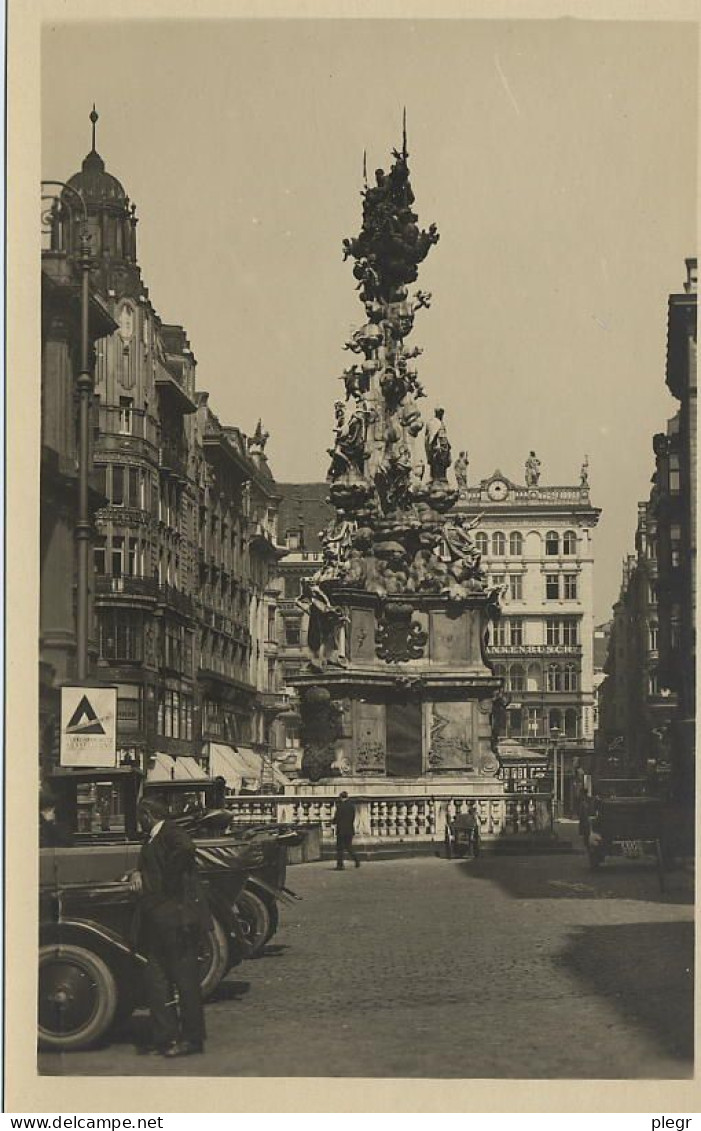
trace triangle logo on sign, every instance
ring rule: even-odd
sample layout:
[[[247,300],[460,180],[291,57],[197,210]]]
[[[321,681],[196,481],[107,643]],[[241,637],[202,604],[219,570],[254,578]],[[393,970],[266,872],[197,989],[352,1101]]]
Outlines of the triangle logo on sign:
[[[106,733],[86,695],[83,695],[66,728],[66,734],[102,734]]]

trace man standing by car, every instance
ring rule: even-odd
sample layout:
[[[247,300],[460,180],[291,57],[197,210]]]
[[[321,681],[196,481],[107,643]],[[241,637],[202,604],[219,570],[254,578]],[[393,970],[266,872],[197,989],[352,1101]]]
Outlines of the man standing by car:
[[[342,791],[336,803],[335,812],[332,821],[336,828],[336,870],[344,870],[344,856],[346,852],[354,862],[356,868],[360,868],[360,861],[353,849],[352,844],[355,828],[355,806],[348,796],[347,791]]]
[[[196,872],[195,847],[189,836],[176,824],[168,819],[165,805],[155,799],[140,802],[138,812],[139,822],[147,837],[140,854],[138,871],[132,874],[132,885],[140,896],[137,917],[138,943],[149,961],[145,973],[152,1026],[153,1049],[170,1058],[202,1053],[204,1046],[205,1030],[198,961],[198,951],[202,934],[211,928],[211,918],[205,895]],[[173,988],[178,990],[178,1012],[172,1007]]]

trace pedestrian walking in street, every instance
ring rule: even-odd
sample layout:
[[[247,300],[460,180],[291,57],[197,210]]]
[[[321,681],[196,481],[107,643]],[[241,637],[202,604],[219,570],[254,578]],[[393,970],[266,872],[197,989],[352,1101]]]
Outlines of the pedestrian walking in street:
[[[347,791],[341,791],[336,802],[335,812],[332,821],[336,828],[336,870],[343,870],[345,852],[354,861],[356,869],[360,867],[360,861],[352,846],[355,827],[355,816],[356,812],[354,803],[349,799]]]
[[[204,1047],[205,1029],[198,963],[198,951],[202,934],[211,928],[211,918],[205,893],[197,875],[194,844],[185,831],[167,817],[166,807],[154,798],[140,802],[138,813],[140,825],[148,836],[141,850],[138,870],[132,874],[132,886],[139,895],[135,941],[148,959],[145,975],[152,1028],[152,1046],[148,1049],[169,1058],[201,1053]],[[172,1001],[177,990],[177,1009]]]

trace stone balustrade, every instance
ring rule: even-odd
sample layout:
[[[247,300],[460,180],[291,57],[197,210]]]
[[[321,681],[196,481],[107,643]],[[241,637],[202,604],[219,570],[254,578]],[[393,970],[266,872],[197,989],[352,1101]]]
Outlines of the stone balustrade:
[[[377,842],[397,841],[424,842],[443,842],[446,825],[472,802],[476,805],[483,839],[487,841],[506,836],[548,835],[552,830],[552,798],[548,792],[524,795],[480,796],[429,795],[417,796],[353,796],[356,812],[356,836],[358,841]],[[335,835],[331,824],[336,798],[319,796],[235,796],[226,803],[234,813],[234,822],[243,824],[279,822],[300,825],[321,824],[323,840],[327,840]]]

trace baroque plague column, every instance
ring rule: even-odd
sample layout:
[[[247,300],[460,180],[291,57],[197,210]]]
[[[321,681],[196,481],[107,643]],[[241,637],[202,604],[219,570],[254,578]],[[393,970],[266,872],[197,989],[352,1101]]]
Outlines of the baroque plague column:
[[[394,151],[390,172],[376,171],[376,184],[363,192],[363,222],[358,238],[343,240],[344,259],[350,258],[366,320],[344,346],[355,358],[342,375],[345,398],[335,403],[334,442],[327,476],[335,515],[322,537],[324,562],[314,577],[304,584],[299,603],[309,615],[309,666],[292,680],[300,694],[304,776],[321,790],[343,777],[345,786],[360,794],[386,790],[414,792],[449,789],[463,793],[502,795],[496,748],[500,684],[484,654],[490,621],[499,616],[499,593],[488,589],[468,524],[452,511],[459,492],[446,481],[452,453],[442,407],[423,413],[419,404],[426,396],[414,364],[422,349],[406,345],[417,313],[430,305],[430,295],[416,288],[419,265],[439,238],[435,225],[420,229],[409,176],[405,131],[402,152]]]

